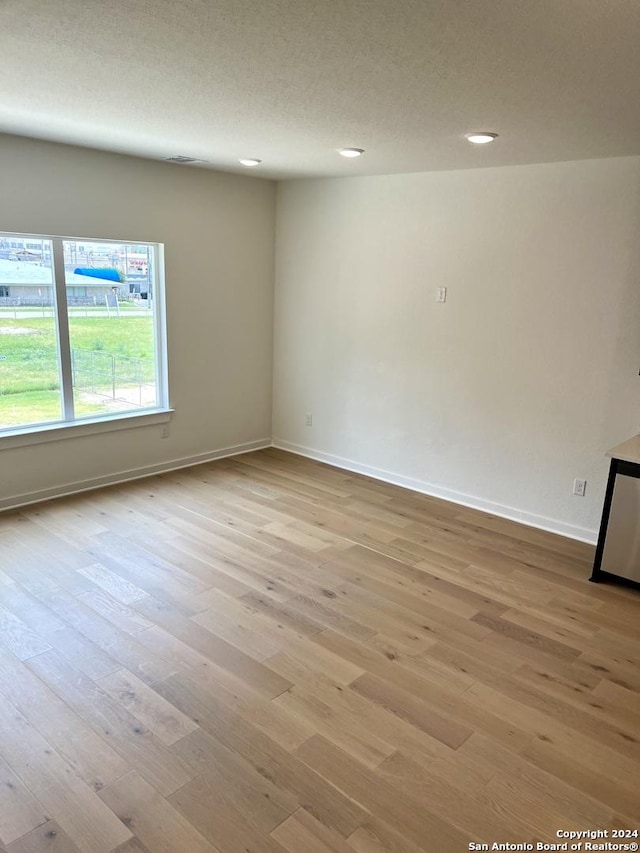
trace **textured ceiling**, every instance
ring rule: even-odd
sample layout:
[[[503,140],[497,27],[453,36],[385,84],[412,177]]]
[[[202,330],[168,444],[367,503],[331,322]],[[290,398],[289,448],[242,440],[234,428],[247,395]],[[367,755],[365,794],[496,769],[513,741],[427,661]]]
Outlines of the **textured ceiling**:
[[[218,169],[248,172],[236,163],[239,157],[259,157],[264,163],[249,173],[269,177],[376,174],[541,162],[640,154],[640,2],[636,0],[183,0],[0,0],[0,130],[150,157],[191,155]],[[489,146],[470,146],[462,134],[477,129],[498,131],[500,138]],[[342,145],[366,148],[365,157],[347,161],[335,153]]]

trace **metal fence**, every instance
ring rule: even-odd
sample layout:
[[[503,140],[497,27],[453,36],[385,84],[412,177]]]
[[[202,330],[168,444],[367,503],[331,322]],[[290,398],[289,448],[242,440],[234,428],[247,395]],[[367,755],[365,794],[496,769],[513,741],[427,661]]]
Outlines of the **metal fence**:
[[[101,351],[71,348],[73,386],[78,390],[125,403],[142,406],[149,404],[149,395],[155,395],[155,372],[153,360],[119,355]]]
[[[14,297],[0,296],[0,307],[44,307],[53,308],[53,300],[51,296],[25,296]],[[70,305],[104,307],[104,296],[76,296],[67,294],[67,304]]]
[[[53,308],[53,296],[0,296],[0,308],[13,308],[26,307]],[[105,304],[105,294],[84,296],[67,294],[66,299],[68,306],[82,306],[104,308]],[[134,294],[118,294],[117,300],[121,304],[139,304],[141,301],[146,309],[147,295]]]
[[[68,317],[83,317],[124,316],[119,312],[124,308],[127,316],[142,316],[151,312],[153,303],[151,299],[142,299],[138,293],[124,297],[117,297],[117,304],[106,305],[105,296],[101,298],[94,296],[67,296]],[[55,310],[52,300],[48,297],[5,297],[0,295],[0,318],[19,319],[46,317],[55,317]]]

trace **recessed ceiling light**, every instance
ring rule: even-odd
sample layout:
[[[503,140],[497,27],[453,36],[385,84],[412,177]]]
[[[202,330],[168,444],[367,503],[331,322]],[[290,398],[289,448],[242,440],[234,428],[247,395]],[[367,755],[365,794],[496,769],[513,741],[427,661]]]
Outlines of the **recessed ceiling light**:
[[[252,158],[242,158],[238,161],[243,165],[249,167],[253,167],[257,166],[262,162],[260,159]]]
[[[338,151],[340,155],[346,158],[355,158],[360,156],[364,153],[364,149],[356,148],[352,148],[343,148]]]
[[[466,134],[466,139],[470,142],[476,144],[485,144],[489,143],[493,141],[498,137],[498,133],[486,132],[475,132]]]

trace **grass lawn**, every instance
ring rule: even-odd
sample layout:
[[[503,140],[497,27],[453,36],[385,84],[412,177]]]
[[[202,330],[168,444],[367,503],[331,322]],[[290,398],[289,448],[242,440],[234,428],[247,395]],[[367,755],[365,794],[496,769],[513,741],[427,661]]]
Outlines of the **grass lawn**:
[[[61,406],[60,391],[29,391],[5,395],[0,395],[0,427],[19,426],[28,423],[41,423],[59,420],[61,416]],[[104,406],[76,400],[75,406],[76,416],[88,416],[92,414],[98,414],[104,411]]]
[[[60,405],[56,334],[53,318],[37,316],[15,320],[0,315],[0,427],[54,420],[60,418]],[[78,415],[109,410],[102,405],[84,400],[80,391],[87,389],[97,393],[112,393],[112,374],[115,369],[118,388],[139,381],[149,383],[154,381],[153,344],[153,320],[151,315],[147,317],[131,316],[106,318],[72,316],[69,320],[71,347],[78,351],[75,401]],[[127,359],[144,359],[139,362]]]

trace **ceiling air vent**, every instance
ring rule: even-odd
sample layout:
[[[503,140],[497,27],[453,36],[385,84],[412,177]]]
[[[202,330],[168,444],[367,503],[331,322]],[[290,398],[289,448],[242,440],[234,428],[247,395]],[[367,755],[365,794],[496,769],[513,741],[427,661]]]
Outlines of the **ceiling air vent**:
[[[181,164],[185,164],[197,162],[201,162],[195,158],[188,156],[182,155],[170,156],[172,157],[165,158],[167,162],[177,163]]]

